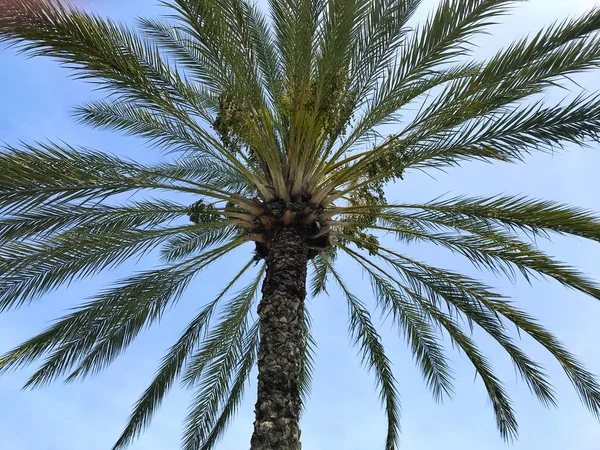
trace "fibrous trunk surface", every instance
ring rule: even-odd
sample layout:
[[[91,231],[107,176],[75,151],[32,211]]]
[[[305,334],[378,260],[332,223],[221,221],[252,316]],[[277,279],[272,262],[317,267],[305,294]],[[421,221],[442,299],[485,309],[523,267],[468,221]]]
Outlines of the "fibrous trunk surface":
[[[260,345],[258,355],[258,397],[255,410],[254,431],[251,442],[251,450],[300,450],[300,389],[299,385],[305,345],[303,326],[304,304],[306,293],[306,278],[309,249],[304,233],[299,227],[278,227],[272,229],[266,243],[266,275],[262,289],[262,299],[258,307],[260,322]]]

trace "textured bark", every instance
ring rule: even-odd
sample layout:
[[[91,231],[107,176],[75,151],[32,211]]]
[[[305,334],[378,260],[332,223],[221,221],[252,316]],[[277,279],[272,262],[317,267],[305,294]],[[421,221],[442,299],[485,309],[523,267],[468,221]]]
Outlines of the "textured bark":
[[[308,254],[308,247],[303,232],[294,227],[284,228],[278,227],[273,229],[267,243],[267,252],[265,257],[267,266],[266,275],[262,289],[262,299],[258,307],[260,322],[260,344],[258,354],[258,398],[255,411],[254,431],[251,442],[251,450],[300,450],[300,396],[299,381],[305,345],[303,331],[304,302],[306,294],[306,278]]]

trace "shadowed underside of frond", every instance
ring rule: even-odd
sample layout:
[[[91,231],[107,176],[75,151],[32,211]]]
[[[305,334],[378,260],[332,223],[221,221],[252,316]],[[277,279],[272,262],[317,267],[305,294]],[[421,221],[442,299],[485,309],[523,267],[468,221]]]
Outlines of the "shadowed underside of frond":
[[[82,123],[141,137],[170,156],[163,163],[145,164],[102,152],[53,142],[4,147],[0,161],[0,311],[20,307],[53,290],[154,252],[161,258],[161,267],[129,276],[87,300],[43,332],[5,354],[0,360],[0,372],[44,360],[26,386],[39,386],[64,376],[69,382],[98,372],[112,362],[144,328],[158,322],[202,270],[249,242],[252,258],[215,297],[203,306],[165,356],[151,384],[137,402],[126,427],[114,448],[125,448],[147,426],[169,389],[180,379],[195,392],[185,425],[183,448],[209,450],[215,446],[238,407],[251,369],[261,360],[259,324],[252,313],[263,270],[252,266],[267,258],[281,229],[293,230],[306,247],[311,294],[333,293],[331,281],[348,302],[350,333],[365,365],[375,374],[388,422],[386,450],[397,449],[400,416],[399,395],[391,366],[367,305],[353,293],[334,263],[340,254],[362,269],[372,284],[376,307],[395,324],[438,401],[453,394],[453,377],[441,338],[445,336],[468,357],[487,391],[501,435],[508,440],[517,435],[517,421],[507,391],[471,335],[475,327],[490,335],[507,354],[534,395],[545,405],[556,405],[556,397],[544,369],[523,352],[506,326],[510,323],[539,343],[557,360],[592,413],[600,416],[600,387],[595,377],[549,332],[507,298],[471,277],[424,263],[409,254],[411,243],[430,243],[465,257],[478,268],[516,280],[546,277],[600,300],[600,287],[572,267],[539,251],[535,240],[561,234],[600,242],[600,218],[593,212],[551,201],[518,196],[440,198],[426,204],[388,202],[383,188],[418,170],[442,169],[470,161],[522,161],[528,154],[599,143],[600,97],[585,92],[553,105],[539,99],[548,89],[567,85],[574,74],[596,69],[600,62],[600,10],[556,23],[480,61],[472,53],[474,40],[521,2],[512,0],[443,0],[419,26],[408,26],[421,0],[270,0],[270,19],[245,0],[171,0],[169,17],[142,19],[133,27],[80,11],[55,0],[0,0],[0,40],[31,56],[50,56],[107,93],[106,98],[76,107],[74,115]],[[310,388],[313,345],[308,310],[303,315],[297,383],[301,398]],[[225,298],[250,274],[254,279],[229,299]],[[387,245],[391,235],[399,245]]]

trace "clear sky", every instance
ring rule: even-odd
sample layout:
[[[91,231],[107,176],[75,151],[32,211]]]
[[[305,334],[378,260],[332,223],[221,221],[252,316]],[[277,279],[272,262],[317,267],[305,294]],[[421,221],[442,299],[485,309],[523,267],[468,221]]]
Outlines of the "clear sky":
[[[150,380],[161,357],[199,306],[213,295],[241,262],[234,260],[247,257],[238,253],[200,276],[162,323],[143,334],[109,369],[83,383],[66,385],[60,383],[35,391],[19,390],[32,368],[0,377],[0,450],[107,450],[119,435],[134,402]],[[312,396],[302,421],[304,450],[376,450],[384,448],[385,422],[374,388],[373,378],[359,365],[355,350],[348,345],[345,302],[334,288],[330,296],[310,300],[318,351]],[[69,72],[46,59],[29,60],[10,49],[0,48],[0,140],[11,144],[54,138],[148,161],[157,158],[159,153],[144,146],[143,141],[109,132],[95,131],[73,122],[70,113],[74,106],[101,95],[83,83],[69,78]],[[456,378],[454,399],[436,405],[421,379],[408,350],[389,325],[382,326],[382,334],[399,383],[403,407],[401,449],[494,450],[506,448],[495,428],[493,416],[482,385],[465,358],[449,349]],[[388,199],[427,200],[444,193],[482,195],[505,193],[551,198],[600,211],[599,180],[600,153],[596,147],[559,154],[531,156],[525,165],[495,165],[473,164],[432,177],[412,174],[401,184],[391,187]],[[487,336],[479,341],[512,395],[520,423],[520,439],[507,448],[526,450],[534,448],[596,450],[600,447],[600,426],[579,402],[567,379],[550,357],[528,339],[521,341],[524,348],[545,364],[559,394],[559,410],[549,410],[538,404],[518,378],[509,360]],[[499,287],[556,333],[595,373],[600,374],[600,303],[545,280],[530,287],[523,280],[515,286],[483,275],[483,280]],[[0,353],[47,327],[49,322],[111,281],[155,262],[152,256],[140,265],[131,262],[114,271],[51,294],[29,307],[0,316]],[[492,35],[478,41],[477,55],[484,58],[495,48],[557,19],[581,14],[598,3],[594,0],[533,0],[517,8],[514,14],[492,29]],[[193,392],[174,389],[146,433],[131,448],[137,450],[178,449],[182,421]],[[600,279],[600,246],[574,239],[555,238],[552,244],[542,244],[551,254],[577,265],[594,278]],[[255,384],[254,375],[244,403],[226,438],[217,447],[221,450],[247,449],[252,428]],[[87,0],[88,8],[128,22],[138,15],[154,15],[159,11],[154,0]],[[474,273],[463,260],[428,246],[413,248],[413,255],[449,268]],[[342,261],[342,270],[365,301],[370,297],[367,280]],[[599,71],[577,79],[589,91],[600,90]],[[437,0],[424,1],[421,17]],[[569,92],[551,94],[548,101],[556,101]]]

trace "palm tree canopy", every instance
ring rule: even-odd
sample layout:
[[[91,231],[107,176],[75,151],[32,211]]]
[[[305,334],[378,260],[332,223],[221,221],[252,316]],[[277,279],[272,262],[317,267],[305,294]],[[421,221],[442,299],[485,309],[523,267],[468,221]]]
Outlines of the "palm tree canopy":
[[[139,19],[136,28],[89,14],[55,0],[0,0],[0,39],[30,55],[51,56],[107,92],[106,99],[83,104],[74,111],[79,122],[145,137],[149,144],[170,154],[162,163],[148,165],[96,150],[52,142],[6,146],[0,154],[0,312],[20,307],[57,288],[158,250],[164,265],[131,276],[102,291],[44,331],[0,357],[0,373],[45,359],[26,385],[35,388],[62,377],[78,380],[104,369],[148,326],[165,314],[200,271],[233,250],[250,243],[248,260],[215,299],[205,304],[165,355],[153,380],[138,401],[114,449],[125,448],[146,426],[176,380],[196,390],[184,427],[183,449],[212,449],[235,413],[257,354],[258,328],[253,308],[263,273],[264,242],[273,226],[296,224],[305,230],[310,248],[311,295],[325,294],[332,284],[347,298],[350,334],[366,366],[374,373],[388,421],[387,450],[396,448],[399,431],[399,397],[391,365],[366,305],[348,287],[335,263],[340,254],[357,264],[370,279],[378,309],[398,327],[435,398],[452,395],[452,375],[441,338],[446,335],[466,356],[485,385],[501,436],[510,440],[518,434],[515,413],[502,383],[470,334],[474,326],[488,333],[507,353],[532,393],[545,405],[555,405],[555,394],[542,367],[521,350],[506,328],[509,323],[544,347],[560,363],[583,402],[595,416],[600,416],[600,384],[555,336],[507,298],[470,276],[425,263],[407,253],[412,242],[429,242],[467,257],[476,267],[512,278],[543,276],[600,300],[600,286],[572,267],[540,251],[535,240],[561,234],[600,242],[600,217],[592,212],[549,200],[512,196],[439,198],[427,203],[395,203],[387,201],[384,187],[416,171],[438,170],[473,160],[520,161],[533,152],[554,152],[569,144],[583,146],[600,141],[600,96],[583,92],[572,101],[549,104],[539,95],[568,81],[570,75],[597,68],[600,63],[600,8],[578,18],[557,22],[481,61],[472,56],[472,39],[509,12],[516,0],[443,0],[421,25],[407,26],[422,0],[270,0],[270,17],[245,0],[169,0],[172,15],[163,20]],[[310,385],[313,349],[308,315],[303,319],[308,343],[301,381],[305,395]],[[255,275],[248,286],[237,286],[248,270]],[[194,199],[187,203],[173,201],[173,192]],[[385,236],[398,238],[393,246]]]

